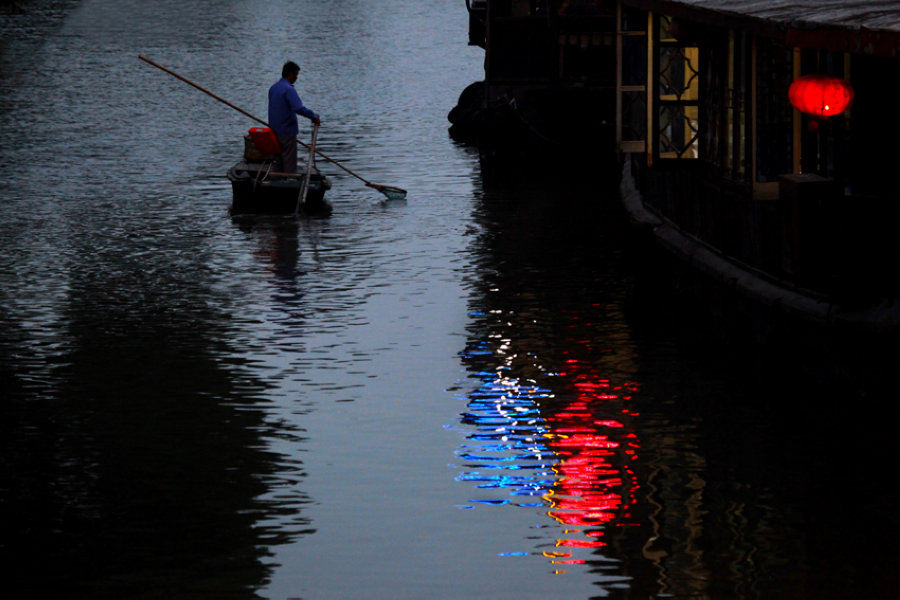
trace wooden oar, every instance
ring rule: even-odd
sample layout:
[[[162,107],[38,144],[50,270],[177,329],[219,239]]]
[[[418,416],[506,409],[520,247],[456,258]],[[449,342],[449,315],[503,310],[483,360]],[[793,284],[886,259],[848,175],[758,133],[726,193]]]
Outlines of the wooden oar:
[[[190,85],[239,112],[265,126],[271,128],[267,122],[255,116],[243,109],[227,101],[190,80],[144,56],[139,54],[139,59],[165,72]],[[407,192],[403,188],[372,183],[334,159],[327,156],[318,150],[314,150],[318,155],[333,164],[360,180],[368,186],[381,192],[390,200],[400,200],[406,197]],[[313,150],[309,145],[297,139],[299,144],[309,149]]]

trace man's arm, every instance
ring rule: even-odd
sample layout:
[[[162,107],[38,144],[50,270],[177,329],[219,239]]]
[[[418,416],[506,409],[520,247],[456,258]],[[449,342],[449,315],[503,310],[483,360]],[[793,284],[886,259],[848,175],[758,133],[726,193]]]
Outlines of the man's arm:
[[[288,98],[291,106],[291,110],[315,122],[319,122],[319,116],[303,104],[296,90],[291,89],[288,94]]]

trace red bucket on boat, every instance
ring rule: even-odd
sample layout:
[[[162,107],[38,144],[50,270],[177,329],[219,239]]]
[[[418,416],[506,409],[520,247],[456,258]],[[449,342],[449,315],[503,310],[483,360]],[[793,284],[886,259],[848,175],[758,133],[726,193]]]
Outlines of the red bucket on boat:
[[[280,145],[272,129],[259,127],[254,127],[249,129],[249,134],[254,144],[261,153],[268,154],[279,154],[281,151]]]

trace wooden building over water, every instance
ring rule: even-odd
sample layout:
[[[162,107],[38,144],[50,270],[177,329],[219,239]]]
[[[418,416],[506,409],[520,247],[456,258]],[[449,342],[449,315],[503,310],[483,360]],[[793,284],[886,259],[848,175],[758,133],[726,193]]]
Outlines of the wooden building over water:
[[[894,171],[899,153],[893,148],[900,126],[892,114],[895,82],[900,81],[900,4],[882,1],[838,0],[621,0],[617,20],[617,147],[624,157],[623,199],[632,217],[651,231],[655,240],[679,261],[686,286],[725,313],[729,308],[767,332],[777,323],[827,324],[833,330],[896,333],[900,320],[900,274],[895,267],[900,254],[897,226],[900,202]],[[843,86],[849,106],[839,111],[822,101],[822,90],[811,108],[793,93],[808,80]]]
[[[622,198],[630,215],[671,258],[681,285],[722,313],[730,312],[763,331],[787,321],[880,333],[900,328],[900,239],[896,230],[900,209],[895,170],[900,123],[893,113],[896,81],[900,81],[900,4],[884,0],[514,0],[467,0],[470,16],[470,42],[485,47],[485,80],[477,92],[483,107],[510,106],[532,128],[543,121],[569,133],[561,150],[594,159],[599,172],[607,172],[607,160],[623,165]],[[813,74],[845,85],[853,102],[836,114],[807,114],[791,104],[791,83]],[[495,124],[509,118],[487,110],[485,121]]]

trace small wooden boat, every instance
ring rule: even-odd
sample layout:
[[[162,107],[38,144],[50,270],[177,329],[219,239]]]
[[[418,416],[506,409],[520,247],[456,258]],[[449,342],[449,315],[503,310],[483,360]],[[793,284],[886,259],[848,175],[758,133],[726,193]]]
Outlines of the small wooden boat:
[[[231,216],[256,214],[267,215],[291,215],[297,212],[309,216],[326,216],[331,214],[332,206],[325,198],[325,193],[331,186],[331,182],[313,166],[305,201],[298,207],[305,177],[305,167],[300,168],[301,173],[291,174],[272,172],[272,161],[255,162],[245,159],[232,166],[228,171],[227,176],[232,185],[233,199],[230,211]]]
[[[270,129],[253,128],[245,137],[244,158],[229,169],[227,175],[232,184],[233,198],[230,212],[232,216],[243,215],[286,215],[303,214],[309,216],[329,216],[333,207],[324,197],[326,190],[331,187],[330,181],[318,170],[313,161],[311,168],[301,161],[297,173],[274,172],[274,151],[278,148]],[[304,198],[303,188],[307,175],[309,180]]]

